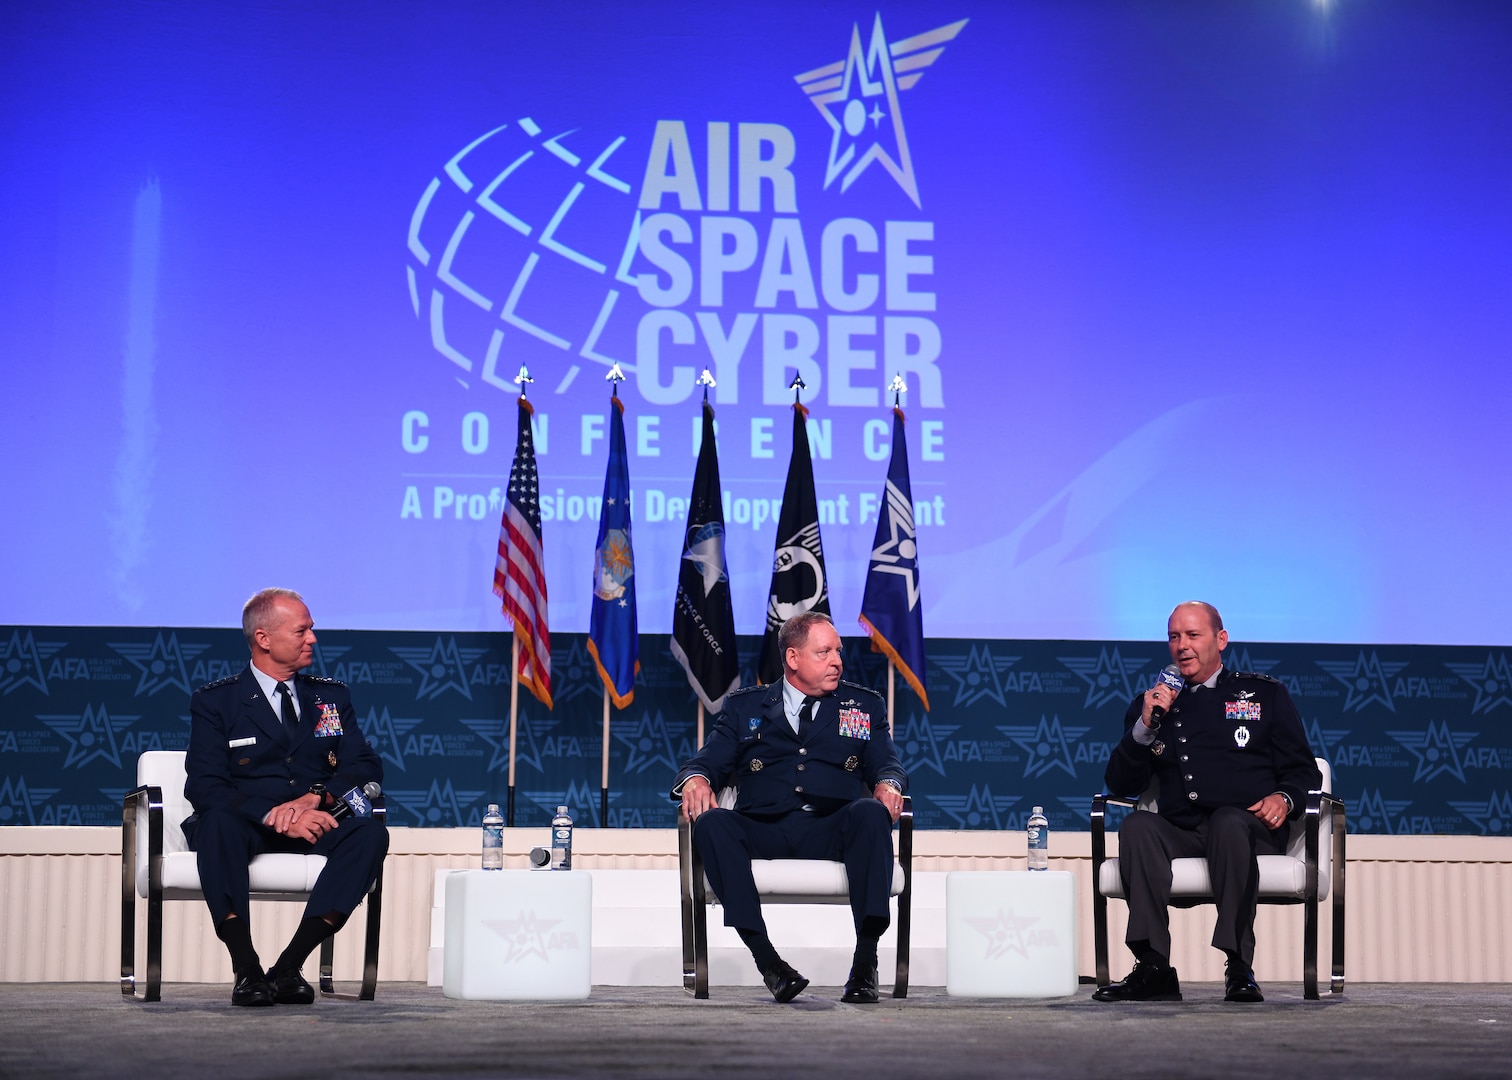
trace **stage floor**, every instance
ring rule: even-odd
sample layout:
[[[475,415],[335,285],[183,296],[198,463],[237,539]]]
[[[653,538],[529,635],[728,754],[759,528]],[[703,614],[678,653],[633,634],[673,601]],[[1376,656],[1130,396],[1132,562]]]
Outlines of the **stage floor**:
[[[235,1078],[342,1076],[680,1077],[711,1075],[771,1078],[820,1072],[829,1080],[845,1077],[1189,1077],[1291,1075],[1370,1077],[1503,1077],[1512,1061],[1512,986],[1367,984],[1320,1002],[1304,1002],[1296,985],[1265,987],[1271,999],[1261,1005],[1224,1005],[1218,984],[1184,986],[1185,1002],[1118,1006],[1092,1002],[1086,985],[1073,998],[1043,1002],[951,999],[938,987],[917,987],[907,999],[863,1008],[839,1004],[839,989],[810,987],[794,1004],[779,1007],[757,987],[715,988],[712,999],[696,1003],[679,989],[601,987],[584,1003],[536,1004],[453,1001],[418,983],[380,984],[376,1002],[318,1001],[312,1007],[232,1008],[228,986],[166,985],[162,1003],[134,1004],[107,985],[0,983],[0,1077],[136,1075]]]

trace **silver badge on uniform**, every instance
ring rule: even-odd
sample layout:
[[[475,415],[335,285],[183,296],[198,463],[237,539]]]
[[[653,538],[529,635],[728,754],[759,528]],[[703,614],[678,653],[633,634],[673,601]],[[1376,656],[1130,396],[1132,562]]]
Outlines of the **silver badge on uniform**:
[[[749,770],[753,772],[761,771],[764,766],[764,764],[761,759],[752,759],[749,765]]]
[[[1153,754],[1157,756],[1161,755],[1165,751],[1165,746],[1163,742],[1157,740],[1150,745],[1150,749]]]
[[[859,761],[857,757],[853,755],[848,757],[844,764],[844,768],[848,771],[853,771],[859,766]]]
[[[1235,729],[1234,738],[1237,747],[1242,749],[1246,747],[1252,735],[1246,726],[1241,725]]]

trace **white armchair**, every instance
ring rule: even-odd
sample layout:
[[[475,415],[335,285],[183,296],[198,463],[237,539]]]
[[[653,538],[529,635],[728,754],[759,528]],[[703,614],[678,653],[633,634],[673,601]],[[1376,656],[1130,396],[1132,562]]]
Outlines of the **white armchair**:
[[[122,873],[121,991],[123,995],[148,1002],[161,1000],[162,902],[173,900],[203,901],[195,853],[189,849],[180,824],[193,810],[185,796],[185,753],[175,751],[147,751],[138,759],[137,786],[123,800]],[[324,856],[268,852],[255,858],[250,865],[251,899],[305,902],[326,861]],[[382,889],[381,873],[367,896],[366,943],[360,1000],[373,1000],[376,985]],[[136,927],[138,899],[146,901],[146,964],[144,992],[138,993],[136,970]],[[319,986],[323,994],[334,995],[332,972],[334,937],[328,937],[321,946]],[[374,806],[374,814],[383,814],[382,806]]]

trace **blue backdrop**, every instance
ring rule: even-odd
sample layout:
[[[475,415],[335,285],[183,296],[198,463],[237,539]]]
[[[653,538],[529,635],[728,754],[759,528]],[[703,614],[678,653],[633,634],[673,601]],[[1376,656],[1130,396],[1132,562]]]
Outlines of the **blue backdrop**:
[[[929,642],[930,713],[899,683],[895,737],[911,779],[917,823],[925,828],[1020,829],[1034,804],[1043,805],[1053,828],[1082,830],[1126,705],[1168,660],[1163,642],[953,640]],[[1281,678],[1294,694],[1315,752],[1332,761],[1353,832],[1512,834],[1512,673],[1508,649],[1235,643],[1224,653],[1229,664]],[[133,785],[137,753],[187,746],[189,688],[241,670],[248,655],[239,631],[216,629],[0,627],[0,825],[119,824],[121,795]],[[487,801],[505,801],[508,770],[508,635],[472,633],[322,631],[313,671],[348,681],[364,732],[383,757],[391,822],[406,826],[477,825]],[[598,824],[603,692],[580,633],[556,639],[556,708],[549,712],[523,693],[517,752],[517,825],[546,827],[555,806],[566,801],[581,824]],[[678,765],[694,751],[696,702],[662,635],[644,636],[634,704],[612,717],[610,825],[671,827],[676,810],[665,794]],[[886,678],[880,657],[850,639],[846,648],[849,677],[880,688]],[[753,636],[740,642],[748,670],[760,646]]]

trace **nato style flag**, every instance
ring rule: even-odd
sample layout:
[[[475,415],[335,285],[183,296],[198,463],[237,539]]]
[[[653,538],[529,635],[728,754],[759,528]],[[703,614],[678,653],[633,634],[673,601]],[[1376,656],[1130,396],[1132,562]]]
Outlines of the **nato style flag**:
[[[635,677],[639,669],[634,566],[631,539],[630,489],[621,400],[615,395],[611,400],[609,453],[594,561],[593,599],[588,647],[610,699],[621,710],[632,703]]]
[[[925,655],[916,538],[902,410],[894,407],[892,453],[868,571],[859,620],[871,637],[873,651],[884,653],[929,710],[929,705],[925,684]]]
[[[789,618],[809,610],[830,614],[829,598],[819,526],[818,511],[810,450],[805,423],[808,409],[794,403],[793,445],[777,529],[777,537],[763,643],[757,674],[763,684],[773,683],[783,675],[783,660],[778,644],[778,631]]]
[[[671,652],[686,673],[691,687],[710,714],[720,713],[726,694],[739,683],[739,668],[729,579],[724,551],[725,532],[713,408],[706,400],[703,405],[702,438],[694,478],[675,600]]]

